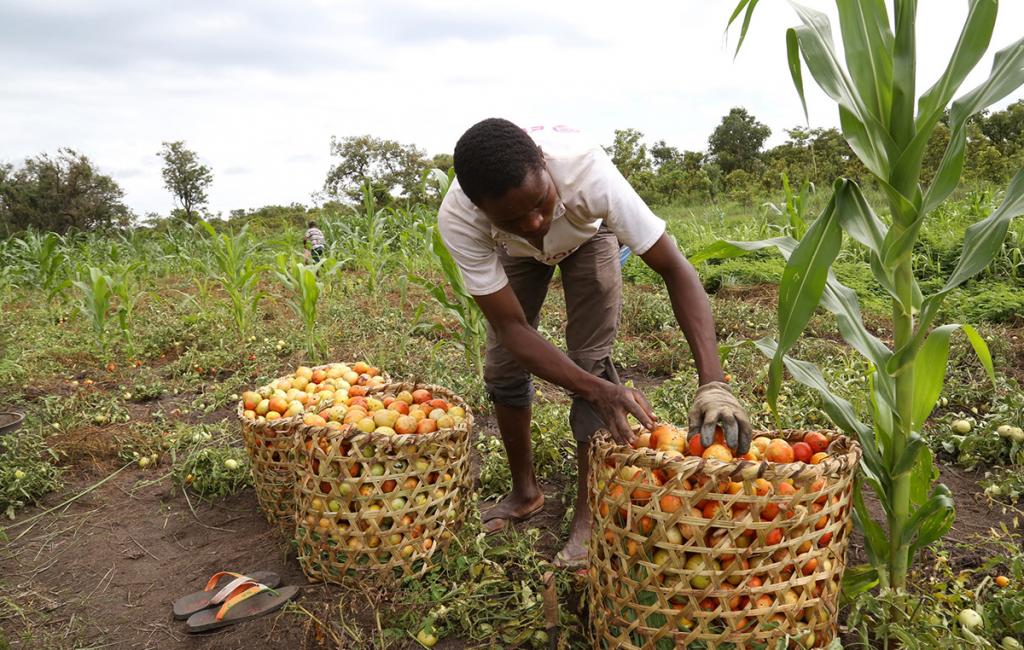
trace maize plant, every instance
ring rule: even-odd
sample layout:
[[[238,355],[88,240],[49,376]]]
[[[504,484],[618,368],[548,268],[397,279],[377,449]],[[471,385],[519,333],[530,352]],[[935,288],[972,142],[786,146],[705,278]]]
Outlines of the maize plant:
[[[108,277],[112,294],[117,297],[117,304],[114,310],[121,333],[130,354],[135,354],[135,347],[133,335],[134,317],[137,305],[146,292],[140,289],[136,281],[141,264],[136,262],[122,267],[113,269]]]
[[[114,282],[109,275],[95,267],[88,267],[88,274],[73,282],[74,287],[79,290],[79,310],[89,321],[92,327],[97,348],[101,356],[105,356],[107,347],[106,332],[111,318],[117,310],[112,300],[115,295],[113,291]]]
[[[301,261],[283,253],[276,256],[277,264],[276,275],[288,290],[289,305],[303,325],[305,348],[308,360],[313,360],[317,353],[323,346],[322,341],[316,334],[317,305],[324,286],[317,276],[319,272],[330,273],[336,267],[336,261],[332,258],[327,258],[318,265],[306,265]]]
[[[767,247],[776,247],[787,260],[779,291],[778,340],[762,339],[754,344],[771,359],[767,395],[774,409],[785,368],[793,379],[818,391],[829,416],[843,430],[858,437],[863,445],[862,480],[875,492],[884,508],[884,521],[874,521],[865,506],[860,489],[855,492],[855,520],[863,532],[869,565],[847,573],[849,593],[878,586],[904,590],[910,565],[919,550],[945,535],[956,516],[948,488],[936,483],[932,453],[919,432],[941,393],[948,363],[950,336],[959,329],[967,335],[988,374],[994,378],[990,354],[981,336],[967,324],[934,325],[946,295],[985,268],[1000,249],[1012,219],[1024,212],[1024,170],[1012,180],[998,208],[966,230],[962,254],[942,288],[930,295],[923,295],[915,274],[913,252],[924,220],[952,194],[962,177],[969,119],[1024,85],[1024,38],[997,52],[988,78],[975,88],[953,99],[989,47],[999,6],[998,0],[969,0],[962,30],[945,70],[930,88],[917,97],[917,0],[836,0],[842,50],[835,45],[828,16],[794,3],[800,24],[786,31],[788,68],[807,115],[803,78],[805,67],[819,86],[838,106],[842,133],[884,194],[884,209],[876,213],[856,183],[845,178],[835,181],[830,202],[799,240],[786,236],[758,242],[717,242],[694,258],[731,257]],[[788,355],[818,305],[835,315],[842,337],[868,360],[871,424],[860,421],[850,403],[832,394],[818,367]],[[891,298],[891,347],[864,327],[856,294],[838,281],[830,269],[847,235],[867,251],[873,277]],[[947,112],[951,138],[934,178],[927,184],[922,180],[922,161],[930,136]],[[743,16],[738,51],[759,0],[739,0],[729,24]],[[929,3],[928,10],[949,11]]]
[[[240,335],[244,337],[249,334],[256,316],[259,302],[265,295],[257,289],[263,268],[254,262],[259,250],[259,245],[251,239],[246,226],[232,236],[225,234],[218,234],[207,221],[199,221],[210,236],[211,249],[218,272],[216,278],[230,298],[233,318]]]
[[[437,228],[433,228],[431,236],[433,257],[445,278],[451,291],[450,295],[444,284],[422,277],[414,277],[413,280],[428,291],[438,305],[451,317],[455,318],[459,325],[461,339],[459,343],[467,361],[475,370],[478,376],[483,372],[483,356],[482,348],[486,338],[486,326],[483,314],[475,300],[466,288],[460,271],[445,245]]]
[[[42,289],[50,300],[62,293],[72,285],[68,275],[69,268],[67,256],[63,250],[65,242],[61,236],[51,232],[44,235],[30,230],[22,237],[12,239],[12,246],[17,248],[23,261],[25,280]]]
[[[357,268],[365,272],[367,276],[368,290],[372,292],[378,288],[381,279],[394,254],[393,247],[395,236],[388,232],[387,224],[390,211],[386,208],[378,208],[373,186],[368,182],[362,187],[363,201],[362,210],[356,210],[354,214],[339,223],[337,229],[341,238],[338,244],[331,242],[332,247],[339,246],[344,250],[349,261]]]

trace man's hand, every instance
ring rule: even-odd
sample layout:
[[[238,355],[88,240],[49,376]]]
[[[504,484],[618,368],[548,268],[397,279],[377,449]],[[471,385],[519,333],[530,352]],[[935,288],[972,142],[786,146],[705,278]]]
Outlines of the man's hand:
[[[627,419],[627,414],[632,414],[645,429],[653,429],[655,417],[646,397],[637,390],[602,380],[599,385],[587,398],[606,424],[614,439],[621,444],[632,444],[636,437]]]
[[[746,413],[725,383],[716,381],[706,383],[698,388],[689,415],[689,430],[688,439],[700,433],[701,443],[705,448],[713,444],[716,426],[721,422],[725,435],[726,444],[739,455],[747,453],[751,442],[751,426]]]

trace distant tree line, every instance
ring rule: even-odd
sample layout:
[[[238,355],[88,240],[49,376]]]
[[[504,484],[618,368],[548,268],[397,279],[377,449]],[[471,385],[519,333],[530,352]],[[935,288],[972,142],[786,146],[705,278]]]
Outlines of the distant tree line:
[[[748,203],[778,190],[783,172],[794,186],[806,181],[822,186],[843,175],[870,184],[870,177],[837,129],[798,127],[786,130],[787,141],[768,150],[764,146],[772,131],[741,106],[730,110],[710,135],[706,151],[682,151],[661,140],[648,144],[643,133],[634,129],[615,130],[613,143],[605,148],[614,163],[648,203],[658,205],[726,200]],[[66,147],[53,156],[44,153],[27,159],[19,166],[0,161],[0,236],[30,228],[59,232],[128,227],[135,217],[124,203],[123,189],[84,155]],[[447,171],[453,163],[450,152],[430,157],[415,145],[364,135],[330,139],[330,152],[334,159],[315,202],[324,207],[341,211],[360,204],[366,191],[372,192],[378,207],[400,202],[436,204],[440,198],[422,181],[431,168]],[[981,114],[970,123],[965,179],[976,182],[1004,182],[1024,166],[1024,99],[1000,111]],[[192,223],[209,216],[205,210],[214,173],[182,141],[164,142],[160,151],[164,184],[174,202],[168,216]],[[320,209],[294,204],[230,212],[231,221],[295,220],[320,213]],[[945,124],[931,137],[925,159],[927,182],[940,162],[951,134]],[[159,222],[164,216],[148,215],[150,222]]]
[[[710,201],[722,198],[748,203],[768,192],[778,191],[783,172],[795,186],[805,181],[818,185],[827,184],[842,176],[870,184],[870,176],[837,129],[797,127],[786,131],[788,140],[768,150],[763,147],[772,131],[743,108],[733,108],[710,135],[707,151],[681,151],[660,140],[649,146],[644,140],[644,134],[634,129],[616,130],[613,144],[605,148],[613,161],[646,201],[652,204]],[[969,128],[967,163],[964,173],[967,181],[1003,183],[1024,166],[1024,103],[1023,99],[1000,111],[982,114],[974,118]],[[942,158],[950,137],[948,123],[943,122],[929,142],[926,155],[924,181],[930,181]]]

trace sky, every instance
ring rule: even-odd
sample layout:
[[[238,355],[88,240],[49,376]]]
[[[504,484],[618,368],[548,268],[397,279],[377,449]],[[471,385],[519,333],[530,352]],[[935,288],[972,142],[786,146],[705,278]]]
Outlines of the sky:
[[[69,146],[86,155],[125,189],[125,203],[139,215],[169,212],[174,205],[161,180],[160,143],[182,139],[214,173],[208,207],[215,212],[312,202],[331,165],[330,138],[367,134],[418,146],[430,155],[451,151],[461,132],[480,119],[498,115],[522,125],[569,124],[586,131],[597,143],[611,144],[615,129],[636,128],[651,142],[661,139],[681,149],[706,149],[708,135],[732,106],[744,106],[773,130],[769,145],[786,141],[785,129],[806,123],[786,67],[784,30],[798,21],[789,4],[781,0],[762,0],[744,48],[734,61],[735,35],[723,31],[735,0],[639,0],[611,3],[571,0],[520,0],[514,3],[471,0],[262,0],[157,2],[149,0],[0,0],[0,160],[18,164],[27,157]],[[925,0],[919,4],[919,92],[930,85],[946,65],[967,9],[966,0]],[[1003,0],[991,51],[963,88],[970,89],[987,77],[993,52],[1024,36],[1024,1]],[[837,108],[807,79],[811,126],[837,126]],[[806,5],[828,12],[835,4],[825,0],[804,0]],[[1020,91],[996,107],[1024,96]]]

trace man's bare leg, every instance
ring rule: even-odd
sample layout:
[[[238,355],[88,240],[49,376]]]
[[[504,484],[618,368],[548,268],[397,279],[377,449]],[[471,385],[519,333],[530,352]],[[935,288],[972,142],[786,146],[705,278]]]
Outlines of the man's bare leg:
[[[522,521],[543,508],[544,496],[537,481],[533,461],[531,434],[532,406],[516,407],[495,403],[494,407],[499,430],[508,459],[512,478],[512,491],[483,515],[484,527],[487,532],[496,532],[505,528],[509,522]]]
[[[569,539],[556,558],[558,564],[568,567],[583,566],[587,558],[592,519],[588,499],[589,457],[589,448],[590,442],[577,442],[577,455],[578,481],[574,515],[571,525]]]

